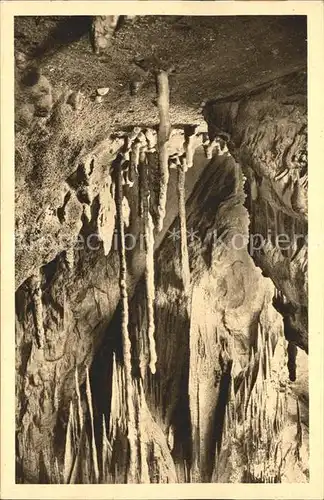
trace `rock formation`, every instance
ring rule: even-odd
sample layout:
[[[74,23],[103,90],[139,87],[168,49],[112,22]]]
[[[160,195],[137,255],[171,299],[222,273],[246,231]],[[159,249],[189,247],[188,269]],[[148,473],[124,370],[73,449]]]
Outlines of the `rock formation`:
[[[199,116],[173,82],[181,68],[171,73],[172,61],[162,62],[151,56],[147,79],[153,78],[156,109],[150,95],[121,97],[118,105],[126,110],[115,111],[113,82],[98,81],[92,90],[74,88],[65,74],[53,88],[46,70],[59,60],[63,66],[74,49],[83,68],[103,63],[89,50],[84,64],[84,39],[45,61],[37,61],[42,70],[30,80],[32,63],[17,55],[16,165],[16,481],[26,483],[306,482],[308,478],[308,396],[307,353],[308,349],[307,230],[307,140],[306,75],[302,69],[279,75],[266,83],[256,79],[250,89],[235,88],[227,96],[205,101]],[[138,19],[123,29],[131,34],[142,21],[143,28],[161,22],[172,38],[180,20],[172,18],[165,20]],[[46,86],[46,116],[36,114],[36,90]],[[115,49],[97,40],[104,37],[98,19],[93,21],[96,46],[113,54]],[[215,149],[215,136],[230,137],[226,153]],[[289,235],[289,242],[278,243],[278,235]],[[96,89],[107,89],[98,102]],[[206,33],[216,31],[206,20]],[[188,80],[191,93],[199,89]],[[28,120],[22,120],[28,107]]]

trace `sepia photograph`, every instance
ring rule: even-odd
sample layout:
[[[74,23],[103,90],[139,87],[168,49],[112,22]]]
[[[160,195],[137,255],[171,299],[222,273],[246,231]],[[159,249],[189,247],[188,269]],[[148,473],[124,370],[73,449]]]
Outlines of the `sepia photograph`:
[[[216,6],[210,14],[141,13],[104,15],[83,15],[80,7],[76,15],[20,14],[13,17],[14,141],[14,321],[11,337],[15,350],[14,480],[16,485],[90,485],[310,483],[310,416],[309,352],[316,350],[309,336],[308,241],[308,48],[309,28],[306,14],[218,14]]]

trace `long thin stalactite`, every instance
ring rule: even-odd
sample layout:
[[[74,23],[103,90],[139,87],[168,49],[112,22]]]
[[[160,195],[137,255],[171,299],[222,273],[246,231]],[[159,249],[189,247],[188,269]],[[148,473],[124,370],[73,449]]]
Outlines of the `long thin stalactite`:
[[[167,191],[169,178],[168,157],[168,142],[171,131],[171,127],[169,113],[169,88],[168,73],[165,71],[159,71],[157,74],[157,85],[158,97],[157,101],[160,120],[158,134],[158,152],[160,176],[160,187],[158,207],[157,228],[158,232],[162,230],[166,207]]]
[[[179,211],[180,231],[180,237],[181,253],[180,251],[182,277],[183,285],[185,290],[187,289],[190,283],[190,273],[187,240],[186,210],[185,205],[186,202],[185,197],[185,169],[186,167],[184,159],[180,159],[177,172],[178,174],[178,182],[177,186],[178,194],[178,207]]]
[[[121,329],[122,337],[123,355],[125,379],[126,406],[127,410],[127,430],[129,445],[129,451],[128,482],[132,483],[135,482],[136,472],[137,451],[136,442],[136,426],[133,393],[132,365],[131,354],[131,345],[128,328],[129,312],[127,285],[127,269],[125,245],[125,239],[123,215],[122,204],[123,195],[122,180],[122,168],[119,163],[116,167],[117,171],[115,181],[116,182],[115,193],[116,212],[117,220],[119,259],[120,264],[119,283],[122,308]]]

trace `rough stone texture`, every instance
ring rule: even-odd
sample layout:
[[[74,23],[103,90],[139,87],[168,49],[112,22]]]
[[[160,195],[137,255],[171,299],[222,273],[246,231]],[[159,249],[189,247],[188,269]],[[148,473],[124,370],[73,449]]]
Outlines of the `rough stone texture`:
[[[81,411],[88,426],[81,436],[87,450],[92,442],[88,399],[84,385],[86,367],[92,365],[91,372],[96,440],[115,450],[108,463],[117,469],[101,479],[105,482],[123,482],[126,476],[127,444],[122,406],[111,406],[124,391],[122,354],[119,339],[120,328],[118,274],[119,263],[115,245],[115,207],[111,190],[110,166],[122,142],[111,134],[141,124],[154,126],[158,123],[157,110],[151,102],[156,93],[150,71],[134,66],[133,57],[146,58],[152,64],[176,64],[178,71],[171,82],[171,120],[172,124],[200,123],[201,98],[228,95],[231,88],[243,87],[243,93],[214,106],[210,122],[233,133],[237,157],[249,179],[248,165],[262,181],[253,207],[247,199],[252,224],[266,224],[265,200],[284,213],[291,228],[293,218],[305,232],[307,211],[304,189],[293,190],[274,176],[281,175],[283,165],[292,166],[292,157],[286,150],[302,152],[305,144],[305,90],[302,77],[295,76],[247,95],[248,88],[304,65],[305,45],[284,20],[267,20],[266,28],[279,46],[277,56],[270,50],[270,39],[254,20],[236,19],[234,28],[241,33],[242,43],[235,41],[227,20],[202,20],[170,18],[141,19],[113,40],[108,58],[94,59],[87,35],[55,45],[72,19],[42,18],[37,30],[34,18],[20,18],[16,25],[17,49],[30,44],[30,61],[19,66],[17,74],[16,167],[16,380],[17,480],[31,483],[63,482],[63,465],[68,462],[70,404],[80,386]],[[253,384],[244,392],[244,382],[262,362],[251,351],[251,344],[260,351],[258,324],[277,341],[277,362],[266,430],[274,426],[273,405],[280,383],[287,387],[289,418],[280,409],[278,419],[287,423],[289,440],[295,443],[296,395],[300,398],[304,453],[301,460],[288,459],[295,469],[292,476],[284,466],[279,470],[283,481],[307,480],[308,395],[305,369],[296,367],[302,378],[295,386],[287,381],[286,357],[280,317],[271,305],[273,290],[269,280],[263,277],[244,248],[237,252],[216,247],[209,235],[214,229],[247,232],[248,218],[243,205],[242,180],[237,169],[218,169],[213,161],[207,169],[202,149],[195,153],[194,166],[186,174],[186,197],[197,187],[187,206],[187,228],[198,232],[189,242],[189,256],[192,273],[192,294],[183,291],[180,259],[167,232],[177,214],[176,172],[171,171],[164,229],[156,238],[156,248],[162,248],[156,255],[156,339],[158,359],[156,376],[146,375],[143,392],[139,381],[140,365],[148,363],[145,318],[145,299],[135,287],[145,268],[145,256],[140,248],[137,185],[123,190],[129,207],[129,230],[137,237],[136,249],[127,253],[129,295],[134,295],[130,328],[133,343],[134,397],[140,423],[137,438],[143,466],[136,481],[148,481],[192,480],[235,481],[260,480],[260,472],[248,470],[242,456],[247,453],[242,444],[251,439],[243,430],[219,451],[220,436],[232,436],[223,398],[233,375],[238,408]],[[296,308],[292,340],[306,349],[307,341],[307,285],[303,252],[288,264],[268,249],[257,263]],[[27,64],[36,64],[53,87],[46,84],[48,117],[38,117],[35,112],[39,81],[24,83]],[[102,236],[97,249],[71,248],[77,237],[85,238],[94,233]],[[135,100],[128,92],[129,80],[140,73],[144,89]],[[101,105],[92,100],[97,87],[110,87]],[[216,465],[232,454],[232,467],[222,471]],[[102,414],[107,418],[108,445],[101,435]],[[43,321],[43,350],[36,347],[41,317]],[[282,276],[272,270],[284,264],[291,274]],[[199,304],[206,308],[208,318],[199,315]],[[52,28],[59,38],[43,37]],[[282,132],[270,126],[278,121],[282,126]],[[223,425],[212,426],[216,414]],[[157,183],[153,174],[150,185],[154,191]],[[149,471],[143,465],[150,459],[153,465]],[[150,166],[154,174],[156,158],[152,157]],[[85,470],[84,482],[93,480]],[[279,466],[268,475],[275,478]],[[253,210],[261,216],[254,221]],[[192,433],[185,429],[192,422]],[[263,464],[264,456],[254,461]]]
[[[307,111],[306,74],[302,72],[293,74],[256,89],[249,95],[236,95],[208,105],[205,112],[212,135],[219,129],[231,133],[233,150],[249,181],[249,195],[248,204],[251,215],[251,226],[250,231],[252,235],[261,235],[265,244],[261,249],[256,238],[255,247],[251,249],[255,261],[262,269],[265,275],[270,277],[287,299],[294,311],[290,319],[290,329],[293,330],[296,343],[304,349],[308,350],[308,323],[307,319],[308,293],[307,262],[307,181]],[[277,236],[285,234],[289,238],[278,243]]]
[[[304,438],[303,458],[301,463],[294,458],[295,440],[292,450],[287,450],[286,463],[280,464],[279,455],[274,463],[265,458],[270,442],[281,444],[282,433],[293,432],[296,415],[296,395],[289,382],[281,317],[272,305],[274,286],[254,264],[245,246],[238,251],[230,245],[234,234],[248,235],[248,213],[243,206],[244,199],[243,182],[238,166],[215,158],[204,170],[187,204],[187,227],[197,229],[189,248],[189,257],[191,268],[191,286],[184,292],[180,261],[180,240],[172,240],[173,229],[178,230],[179,220],[175,221],[157,253],[155,261],[156,277],[155,328],[157,363],[157,371],[153,377],[148,368],[149,360],[147,309],[143,283],[138,285],[131,304],[129,325],[133,346],[133,366],[135,375],[144,377],[145,398],[154,420],[162,431],[171,451],[177,474],[177,481],[220,482],[247,482],[247,477],[257,480],[261,470],[266,470],[265,477],[274,482],[280,481],[307,480],[307,418],[303,426]],[[260,431],[269,437],[260,446],[260,453],[252,462],[257,468],[252,472],[247,458],[246,439],[257,440],[257,431],[249,414],[236,424],[235,432],[229,421],[226,433],[224,427],[231,382],[233,386],[236,414],[240,415],[249,393],[264,394],[267,416]],[[291,414],[287,417],[286,410],[276,410],[276,401],[284,388]],[[226,248],[212,240],[212,233],[226,230]],[[102,413],[107,416],[107,407],[98,401],[101,395],[100,388],[95,399]],[[114,337],[116,326],[114,322],[108,329],[108,339]],[[272,365],[260,373],[261,354],[263,349],[265,366]],[[254,388],[255,378],[250,373],[260,372],[257,378],[259,390]],[[246,434],[252,425],[251,435],[247,438]],[[295,470],[291,473],[290,467],[293,462]],[[97,385],[103,385],[100,376]],[[266,349],[272,344],[273,352]],[[245,383],[249,389],[241,390]],[[274,421],[279,422],[273,431]],[[224,459],[228,466],[221,465]]]
[[[49,263],[40,267],[40,284],[42,296],[42,317],[45,335],[44,352],[38,352],[34,343],[37,337],[37,323],[34,316],[34,307],[28,279],[18,288],[16,293],[17,315],[16,345],[18,373],[17,378],[17,419],[19,455],[23,456],[23,449],[32,447],[36,454],[23,464],[25,478],[32,482],[37,481],[39,470],[38,453],[46,441],[52,454],[56,445],[50,437],[56,427],[66,426],[66,414],[75,383],[74,370],[78,365],[80,380],[84,379],[84,366],[89,366],[119,301],[118,277],[119,267],[115,229],[115,206],[110,189],[109,161],[113,144],[107,140],[89,157],[81,158],[79,166],[60,186],[72,193],[60,206],[60,220],[55,209],[45,218],[37,217],[38,237],[27,253],[22,248],[16,268],[18,275],[32,273],[43,260],[50,259]],[[128,282],[130,294],[145,268],[145,260],[139,232],[140,227],[137,214],[138,206],[138,181],[131,189],[125,186],[124,190],[130,209],[129,231],[137,241],[134,250],[127,251],[128,269]],[[169,225],[176,215],[176,184],[171,180],[177,175],[172,172],[168,195],[168,212],[164,223]],[[186,184],[188,196],[207,161],[201,151],[197,151],[197,168],[190,170]],[[22,242],[26,245],[26,230],[34,234],[29,224],[24,227]],[[157,246],[167,231],[167,225],[155,240]],[[47,193],[53,196],[60,190],[53,180],[53,189]],[[39,421],[34,425],[35,411],[39,416]],[[30,426],[35,427],[34,434],[29,433]],[[43,400],[47,414],[43,414]],[[47,437],[40,429],[46,428]],[[78,208],[74,213],[70,206]],[[26,262],[25,267],[20,267],[22,262]],[[61,413],[64,420],[60,424]]]

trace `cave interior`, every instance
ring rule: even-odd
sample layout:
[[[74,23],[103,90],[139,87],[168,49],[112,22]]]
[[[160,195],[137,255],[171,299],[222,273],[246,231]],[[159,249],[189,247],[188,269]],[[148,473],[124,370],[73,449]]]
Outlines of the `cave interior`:
[[[307,33],[305,16],[257,16],[16,16],[15,21],[15,220],[16,332],[16,482],[40,484],[191,483],[261,483],[304,482],[309,481],[307,211]]]

